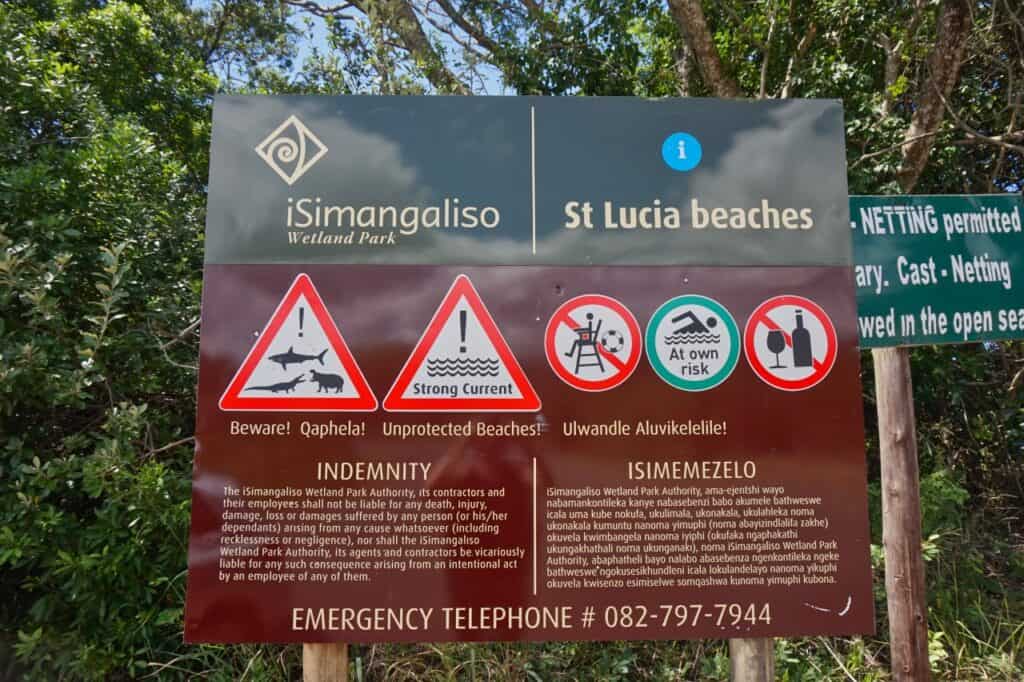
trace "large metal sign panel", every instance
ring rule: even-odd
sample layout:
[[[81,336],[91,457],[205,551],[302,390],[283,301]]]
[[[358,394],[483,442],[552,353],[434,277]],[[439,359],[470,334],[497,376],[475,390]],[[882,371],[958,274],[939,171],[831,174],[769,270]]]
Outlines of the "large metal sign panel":
[[[863,347],[877,347],[986,341],[1024,338],[1024,213],[1019,195],[977,195],[973,196],[917,195],[909,196],[854,196],[850,198],[851,227],[854,237],[860,340]]]
[[[201,343],[199,404],[185,634],[189,641],[377,641],[657,639],[859,633],[874,629],[856,325],[840,105],[832,101],[745,102],[556,98],[226,97],[215,104]]]

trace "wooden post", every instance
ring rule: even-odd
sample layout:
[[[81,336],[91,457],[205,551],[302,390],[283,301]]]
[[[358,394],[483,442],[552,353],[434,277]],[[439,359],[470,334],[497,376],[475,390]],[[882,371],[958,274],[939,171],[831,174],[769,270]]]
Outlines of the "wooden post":
[[[730,679],[734,682],[774,682],[774,640],[770,638],[735,638],[729,640],[730,668]]]
[[[348,645],[344,643],[304,643],[303,648],[303,682],[346,682],[348,678]]]
[[[881,348],[872,350],[876,390],[880,452],[885,573],[893,679],[902,682],[921,682],[931,680],[928,652],[927,607],[925,593],[920,504],[919,475],[916,442],[912,382],[907,348]]]

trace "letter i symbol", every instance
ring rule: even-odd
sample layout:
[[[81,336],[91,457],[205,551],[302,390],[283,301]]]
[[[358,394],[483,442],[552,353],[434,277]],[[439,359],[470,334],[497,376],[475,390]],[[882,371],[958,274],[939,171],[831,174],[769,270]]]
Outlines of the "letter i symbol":
[[[684,172],[692,170],[700,163],[702,155],[702,147],[700,141],[691,134],[683,132],[675,132],[665,138],[662,143],[661,150],[661,156],[666,165],[674,170]]]

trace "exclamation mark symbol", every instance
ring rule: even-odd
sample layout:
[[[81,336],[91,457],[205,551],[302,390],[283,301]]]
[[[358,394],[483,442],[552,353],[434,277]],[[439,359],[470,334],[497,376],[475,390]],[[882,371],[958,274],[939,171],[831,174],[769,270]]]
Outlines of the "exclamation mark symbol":
[[[304,307],[300,306],[299,311],[299,331],[298,335],[300,338],[303,337],[304,313]]]
[[[467,314],[465,310],[460,310],[460,339],[461,337],[460,353],[467,353],[466,340]]]

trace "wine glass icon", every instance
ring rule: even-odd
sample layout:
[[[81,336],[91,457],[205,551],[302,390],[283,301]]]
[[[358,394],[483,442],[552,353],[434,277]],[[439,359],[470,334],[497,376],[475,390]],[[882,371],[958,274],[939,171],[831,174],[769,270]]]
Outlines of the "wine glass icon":
[[[767,341],[766,339],[768,350],[776,355],[776,364],[771,366],[772,369],[780,369],[786,367],[780,363],[779,355],[786,347],[786,341],[782,330],[775,329],[768,332]]]

